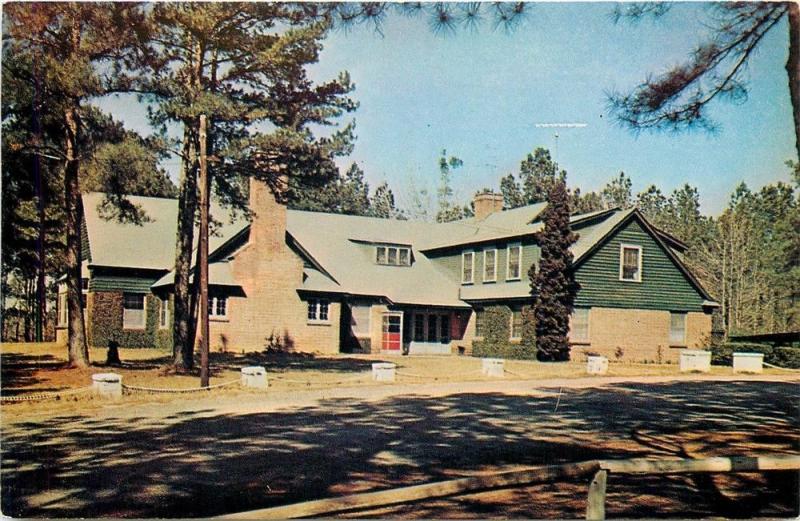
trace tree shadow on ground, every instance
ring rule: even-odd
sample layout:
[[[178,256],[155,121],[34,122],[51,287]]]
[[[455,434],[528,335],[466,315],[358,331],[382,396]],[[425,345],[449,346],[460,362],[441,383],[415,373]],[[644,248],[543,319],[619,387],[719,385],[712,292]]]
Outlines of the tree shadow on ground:
[[[382,361],[345,357],[328,357],[304,353],[279,351],[275,350],[267,352],[257,352],[240,354],[228,353],[211,353],[210,358],[210,364],[229,369],[236,369],[246,366],[261,366],[266,367],[268,372],[309,371],[339,372],[344,373],[369,371],[373,363]]]
[[[0,358],[0,380],[2,384],[3,396],[12,396],[23,392],[25,387],[30,387],[43,381],[35,374],[40,371],[51,371],[64,369],[67,363],[48,354],[38,355],[33,355],[17,353],[4,353]],[[41,391],[56,390],[54,389],[36,389]]]
[[[152,417],[128,415],[106,419],[70,416],[3,426],[2,512],[15,517],[181,517],[210,516],[307,500],[441,480],[520,465],[558,464],[599,458],[674,457],[680,450],[698,456],[726,456],[769,452],[791,454],[798,452],[798,387],[791,383],[737,382],[678,382],[654,385],[614,385],[591,389],[566,389],[560,394],[521,396],[492,393],[457,394],[442,397],[398,396],[379,401],[338,399],[292,410],[235,415],[198,411]],[[610,476],[607,509],[609,517],[790,517],[798,515],[797,472],[733,476]],[[582,518],[587,483],[559,483],[424,502],[348,516]]]

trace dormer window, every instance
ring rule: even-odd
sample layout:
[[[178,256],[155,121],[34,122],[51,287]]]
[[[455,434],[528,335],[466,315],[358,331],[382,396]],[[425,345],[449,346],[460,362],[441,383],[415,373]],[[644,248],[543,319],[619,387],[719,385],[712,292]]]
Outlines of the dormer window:
[[[409,247],[393,246],[376,246],[376,263],[382,265],[405,266],[411,266],[411,253]]]

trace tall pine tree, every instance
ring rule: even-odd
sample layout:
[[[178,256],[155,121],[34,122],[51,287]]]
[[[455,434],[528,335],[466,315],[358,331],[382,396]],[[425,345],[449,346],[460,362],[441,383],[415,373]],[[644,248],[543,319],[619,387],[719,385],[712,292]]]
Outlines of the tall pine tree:
[[[575,279],[572,267],[573,255],[570,249],[578,237],[570,228],[569,196],[564,180],[559,180],[553,184],[548,196],[548,205],[543,214],[544,229],[537,236],[541,251],[538,273],[534,277],[532,290],[536,298],[534,307],[534,311],[537,346],[537,358],[542,361],[569,361],[570,351],[567,336],[569,329],[569,319],[574,307],[574,301],[579,287]]]

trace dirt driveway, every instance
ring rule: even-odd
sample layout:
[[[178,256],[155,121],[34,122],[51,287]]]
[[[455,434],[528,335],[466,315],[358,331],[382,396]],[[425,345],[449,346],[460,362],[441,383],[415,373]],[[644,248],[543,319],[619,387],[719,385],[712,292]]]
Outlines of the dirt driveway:
[[[517,466],[560,463],[599,458],[715,456],[760,452],[793,453],[800,451],[800,391],[796,378],[648,377],[525,382],[474,382],[302,391],[264,396],[246,394],[186,399],[176,402],[129,405],[113,403],[87,414],[15,414],[4,405],[2,428],[2,510],[5,515],[33,517],[160,517],[207,516],[336,495],[439,480]],[[677,476],[609,478],[608,517],[797,516],[797,474],[776,473],[730,477]],[[586,483],[563,483],[435,501],[362,514],[413,517],[582,517]]]

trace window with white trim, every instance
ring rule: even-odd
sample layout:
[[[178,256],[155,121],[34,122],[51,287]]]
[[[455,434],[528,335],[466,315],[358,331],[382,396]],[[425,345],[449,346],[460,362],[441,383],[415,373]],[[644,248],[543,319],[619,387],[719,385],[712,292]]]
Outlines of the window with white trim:
[[[88,295],[89,283],[89,278],[82,278],[82,282],[81,286],[82,290],[81,295],[81,301],[82,309],[86,310],[87,308]]]
[[[521,258],[522,248],[520,244],[515,244],[507,246],[507,271],[506,280],[520,280],[521,264]]]
[[[376,263],[381,265],[404,266],[411,266],[411,252],[409,247],[395,246],[376,246]]]
[[[475,309],[475,336],[481,337],[485,334],[486,320],[485,310],[481,309]]]
[[[522,308],[512,308],[511,322],[510,326],[510,338],[514,340],[519,340],[522,336],[522,329],[523,323]]]
[[[497,255],[497,250],[494,248],[483,251],[484,269],[483,278],[484,282],[492,282],[496,281]]]
[[[570,318],[569,340],[572,342],[589,342],[589,324],[590,308],[574,308],[573,312]]]
[[[123,329],[144,329],[146,322],[146,302],[145,295],[141,293],[123,293]]]
[[[642,278],[642,250],[641,246],[620,244],[620,264],[619,275],[621,281],[626,281],[641,282]]]
[[[163,297],[159,299],[160,304],[159,313],[159,329],[166,329],[169,325],[169,297]]]
[[[686,313],[674,313],[670,313],[670,332],[669,337],[670,341],[670,345],[677,346],[682,346],[686,345]]]
[[[209,317],[212,318],[222,319],[227,318],[227,296],[209,296],[208,303]]]
[[[474,279],[474,251],[462,252],[462,284],[469,284],[473,283]]]
[[[309,322],[329,322],[329,301],[321,299],[308,299],[307,318]]]
[[[67,295],[64,291],[64,293],[59,293],[58,298],[57,304],[58,310],[57,317],[58,315],[57,326],[67,326]]]

